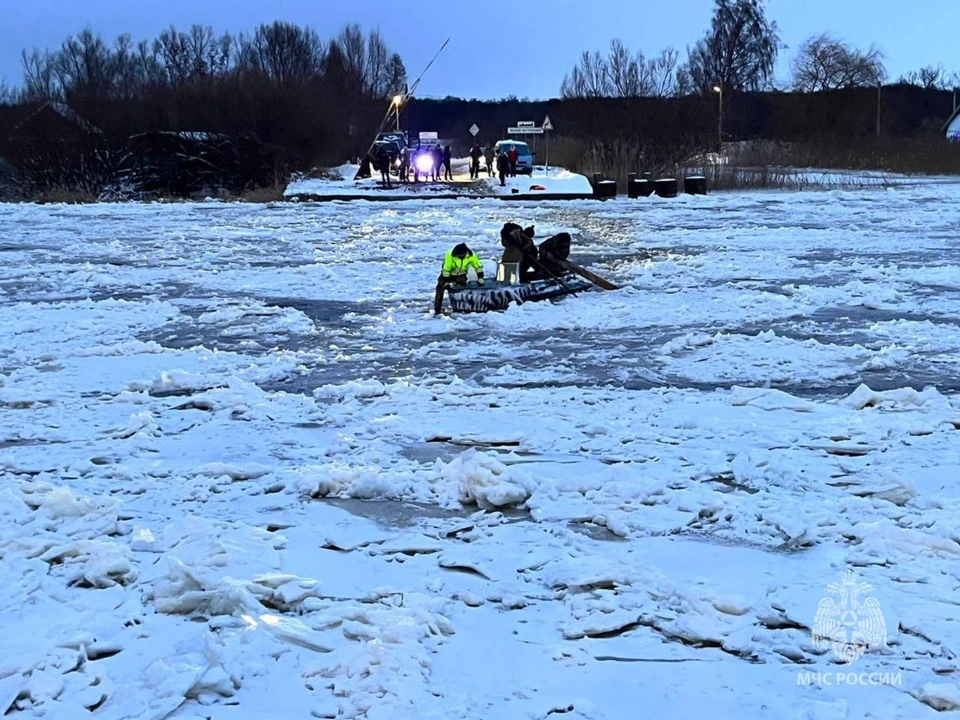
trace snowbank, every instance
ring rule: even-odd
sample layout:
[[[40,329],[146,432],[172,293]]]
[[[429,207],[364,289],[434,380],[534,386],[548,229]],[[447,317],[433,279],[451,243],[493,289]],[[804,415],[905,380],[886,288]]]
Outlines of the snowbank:
[[[357,199],[363,198],[384,199],[427,198],[438,195],[475,196],[521,196],[552,195],[579,197],[591,197],[593,191],[589,181],[585,176],[559,168],[536,167],[533,174],[507,178],[505,186],[500,186],[498,177],[488,177],[485,172],[476,180],[470,178],[467,160],[454,161],[454,175],[452,181],[435,182],[401,183],[394,178],[391,189],[383,187],[376,172],[372,178],[353,180],[360,166],[346,165],[330,170],[327,177],[295,178],[288,185],[284,193],[285,198],[309,199],[314,198],[332,199],[339,197]]]

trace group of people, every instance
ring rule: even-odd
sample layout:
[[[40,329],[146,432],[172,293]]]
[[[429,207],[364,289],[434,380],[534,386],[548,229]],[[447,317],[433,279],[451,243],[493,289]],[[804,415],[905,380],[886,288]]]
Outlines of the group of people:
[[[570,252],[571,237],[569,233],[561,232],[543,241],[539,247],[534,243],[535,227],[531,226],[525,228],[515,223],[507,222],[500,231],[501,244],[504,250],[501,260],[502,265],[514,264],[518,267],[519,281],[525,283],[539,279],[555,277],[565,272],[563,264]],[[434,301],[434,314],[439,315],[442,310],[443,297],[448,287],[467,285],[469,269],[475,270],[478,286],[483,286],[485,281],[483,263],[466,243],[460,243],[446,253],[441,273],[437,282]]]
[[[474,144],[469,153],[470,161],[470,179],[480,179],[480,158],[484,159],[488,176],[493,178],[495,168],[499,177],[501,186],[505,186],[506,177],[516,177],[516,171],[519,155],[515,147],[511,145],[509,150],[502,149],[497,153],[492,145],[488,144],[485,149],[481,149],[480,144]]]
[[[410,182],[412,174],[413,182],[419,182],[422,174],[424,181],[453,180],[451,153],[451,149],[449,145],[442,147],[438,144],[431,147],[423,147],[418,143],[417,148],[404,147],[398,157],[388,151],[386,147],[381,147],[374,159],[376,169],[381,172],[381,180],[385,187],[391,187],[391,167],[395,159],[398,160],[397,171],[398,178],[401,183]],[[429,158],[429,163],[419,163],[420,158]]]
[[[422,174],[424,181],[453,181],[451,150],[449,145],[442,147],[438,144],[428,147],[422,147],[419,143],[416,148],[404,147],[398,157],[385,146],[381,146],[370,158],[370,162],[381,175],[381,181],[385,187],[391,187],[392,165],[397,161],[397,174],[400,183],[409,183],[412,175],[412,182],[419,182]],[[496,170],[500,180],[500,186],[505,186],[506,177],[515,177],[519,155],[515,147],[503,148],[498,154],[491,144],[482,149],[479,144],[474,144],[469,152],[470,164],[470,179],[479,179],[481,174],[480,159],[485,161],[488,176],[493,177]],[[423,157],[429,158],[429,163],[418,162]]]

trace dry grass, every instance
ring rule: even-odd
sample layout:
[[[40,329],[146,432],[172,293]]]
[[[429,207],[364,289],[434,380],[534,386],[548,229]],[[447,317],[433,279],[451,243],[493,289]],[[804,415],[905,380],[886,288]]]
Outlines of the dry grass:
[[[286,188],[286,184],[278,184],[276,185],[258,187],[247,191],[239,195],[239,199],[244,202],[253,203],[266,203],[279,201],[283,200],[283,195]]]
[[[98,197],[90,192],[85,190],[61,187],[39,192],[30,197],[26,201],[41,204],[63,203],[66,204],[85,204],[98,202]]]
[[[775,145],[776,153],[782,164],[803,167],[854,170],[869,170],[908,174],[943,175],[960,174],[960,147],[955,143],[948,143],[941,135],[925,138],[871,138],[855,140],[833,140],[803,143],[780,143]]]
[[[960,147],[948,145],[940,137],[933,139],[866,138],[858,140],[793,143],[758,141],[726,146],[721,164],[703,159],[694,166],[707,177],[709,186],[716,190],[749,189],[794,189],[883,187],[897,184],[896,177],[878,177],[877,172],[907,175],[945,175],[960,174]],[[828,180],[818,179],[816,172],[804,171],[810,169],[852,173],[848,180],[834,173]]]
[[[896,184],[896,179],[859,176],[855,173],[885,173],[943,175],[960,174],[960,145],[947,143],[938,135],[925,138],[899,138],[823,139],[801,143],[762,141],[729,144],[724,147],[723,162],[718,164],[712,157],[690,152],[685,148],[660,148],[620,139],[604,143],[588,143],[568,138],[557,138],[551,145],[550,161],[552,165],[560,165],[589,176],[596,171],[616,181],[625,189],[628,173],[650,171],[656,177],[677,177],[681,186],[684,175],[701,174],[706,176],[709,190],[850,188],[873,187]],[[848,180],[834,175],[827,179],[818,178],[816,173],[802,172],[806,168],[854,172]]]

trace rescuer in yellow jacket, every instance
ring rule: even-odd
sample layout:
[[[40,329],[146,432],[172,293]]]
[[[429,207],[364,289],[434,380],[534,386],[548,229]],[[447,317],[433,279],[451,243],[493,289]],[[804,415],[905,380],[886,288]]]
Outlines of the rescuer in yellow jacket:
[[[479,286],[484,284],[484,271],[482,263],[475,253],[464,243],[460,243],[446,253],[441,274],[437,282],[434,307],[435,314],[440,314],[442,308],[443,298],[446,288],[452,284],[462,285],[466,283],[468,270],[473,267],[476,272]]]

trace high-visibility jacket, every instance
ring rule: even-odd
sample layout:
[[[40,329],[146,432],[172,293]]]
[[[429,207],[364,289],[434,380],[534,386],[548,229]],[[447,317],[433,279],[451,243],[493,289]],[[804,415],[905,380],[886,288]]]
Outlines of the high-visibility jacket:
[[[483,278],[483,265],[475,253],[471,252],[464,258],[454,257],[452,249],[446,253],[443,266],[442,275],[445,277],[456,277],[465,276],[469,268],[475,268],[478,278]]]

